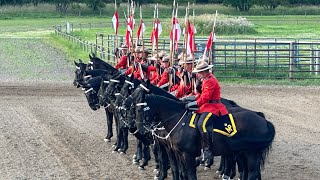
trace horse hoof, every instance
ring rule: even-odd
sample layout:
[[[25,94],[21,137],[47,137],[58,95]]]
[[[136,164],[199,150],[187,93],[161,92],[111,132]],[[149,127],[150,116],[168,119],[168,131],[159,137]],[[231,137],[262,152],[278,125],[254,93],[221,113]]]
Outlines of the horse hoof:
[[[210,167],[205,167],[204,169],[205,171],[210,170]]]
[[[222,178],[222,180],[228,180],[229,178],[229,176],[225,175],[223,175]]]
[[[132,160],[134,161],[131,162],[135,165],[139,165],[139,161]]]
[[[158,169],[154,169],[153,172],[156,173],[158,172]]]
[[[116,146],[117,145],[112,145],[112,148],[115,148]]]
[[[136,159],[137,155],[135,153],[132,158],[132,159]]]
[[[214,173],[219,174],[220,174],[221,171],[217,171]]]
[[[114,154],[119,152],[115,150],[114,150],[111,152]]]
[[[158,180],[159,178],[160,177],[154,176],[154,180]]]
[[[105,138],[104,141],[105,142],[111,142],[111,139],[109,139]]]
[[[119,149],[116,151],[120,152],[123,150]]]
[[[141,170],[145,170],[144,167],[139,166],[138,169]]]
[[[125,153],[126,152],[120,151],[120,155],[124,155]]]

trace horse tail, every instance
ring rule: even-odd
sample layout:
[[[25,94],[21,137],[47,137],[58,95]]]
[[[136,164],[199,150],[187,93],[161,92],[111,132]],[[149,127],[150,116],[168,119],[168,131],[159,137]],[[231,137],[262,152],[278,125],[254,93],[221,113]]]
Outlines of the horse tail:
[[[260,161],[260,168],[263,169],[264,167],[265,161],[268,156],[269,153],[272,148],[272,144],[275,136],[275,128],[273,124],[271,122],[267,121],[267,126],[269,130],[270,135],[269,136],[269,140],[266,145],[262,150]]]

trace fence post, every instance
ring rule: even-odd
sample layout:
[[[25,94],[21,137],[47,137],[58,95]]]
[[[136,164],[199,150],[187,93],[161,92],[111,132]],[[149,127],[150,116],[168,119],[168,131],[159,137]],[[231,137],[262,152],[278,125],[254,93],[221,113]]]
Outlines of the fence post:
[[[236,39],[234,39],[234,65],[236,65],[236,60],[237,62],[236,57],[237,57],[236,54],[236,50],[237,52],[236,47]]]
[[[320,63],[319,65],[320,61],[320,51],[318,48],[317,52],[316,63],[316,69],[315,67],[316,73],[315,71],[316,75],[319,75],[320,74],[319,70],[320,72]]]
[[[108,46],[108,51],[107,49],[108,56],[108,60],[110,60],[110,35],[108,34],[107,38]]]
[[[294,64],[294,43],[296,42],[291,42],[289,46],[289,51],[290,55],[289,60],[289,79],[293,79],[294,77],[293,78]]]
[[[257,58],[257,41],[255,38],[254,49],[254,74],[256,72]]]
[[[313,47],[312,46],[311,51],[310,66],[310,75],[312,75],[314,73],[315,69],[315,51]]]
[[[97,54],[97,50],[98,42],[98,33],[96,33],[96,37],[95,46],[95,54]]]

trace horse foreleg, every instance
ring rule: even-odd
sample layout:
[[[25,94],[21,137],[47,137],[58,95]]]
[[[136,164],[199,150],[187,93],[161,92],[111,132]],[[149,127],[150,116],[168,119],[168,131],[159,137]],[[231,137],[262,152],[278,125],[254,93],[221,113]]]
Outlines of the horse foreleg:
[[[154,141],[156,141],[155,145],[156,149],[159,159],[159,175],[158,177],[156,176],[158,179],[159,180],[165,180],[163,179],[167,178],[167,174],[169,167],[169,158],[165,148],[163,144],[158,144],[160,143],[156,140]],[[174,177],[173,178],[174,180]]]
[[[123,141],[121,148],[120,149],[119,148],[120,154],[125,154],[128,148],[128,128],[126,127],[122,127],[121,129],[122,133],[122,137]]]
[[[139,169],[144,169],[145,166],[148,165],[149,160],[151,159],[150,153],[150,149],[149,144],[144,144],[143,142],[143,162],[139,167]]]
[[[117,141],[115,148],[113,149],[114,153],[115,151],[118,152],[118,151],[122,146],[123,142],[123,138],[122,136],[123,132],[121,130],[121,126],[118,118],[116,117],[115,116],[116,128],[117,134],[117,138],[116,143]]]
[[[137,164],[135,165],[139,164],[139,163],[142,158],[142,143],[138,138],[136,142],[137,143],[135,156],[133,158],[133,164]]]
[[[105,108],[106,115],[107,127],[107,134],[104,140],[106,142],[110,142],[111,140],[112,135],[113,137],[113,126],[112,128],[113,122],[113,114],[111,113]]]
[[[192,155],[187,153],[183,153],[182,155],[183,157],[183,161],[182,163],[184,167],[184,170],[187,175],[187,179],[190,180],[197,180],[196,165],[196,156],[192,156]]]

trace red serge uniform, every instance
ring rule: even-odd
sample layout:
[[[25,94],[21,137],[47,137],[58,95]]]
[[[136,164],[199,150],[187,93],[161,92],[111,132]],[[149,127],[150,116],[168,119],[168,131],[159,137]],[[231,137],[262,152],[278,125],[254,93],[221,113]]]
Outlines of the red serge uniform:
[[[120,69],[119,68],[123,69],[127,69],[127,64],[128,64],[127,60],[127,56],[123,55],[120,60],[115,66],[116,69]]]
[[[189,79],[190,83],[189,85],[186,85],[184,81],[184,83],[180,83],[179,88],[178,86],[177,91],[175,95],[177,98],[181,98],[192,93],[191,78],[192,74],[189,72],[187,72],[188,74]],[[184,72],[180,73],[182,76],[179,77],[182,79],[183,79],[183,73]]]
[[[157,85],[159,87],[169,82],[168,77],[169,79],[169,72],[170,68],[166,68],[162,74],[161,73],[160,79]]]
[[[198,113],[209,112],[210,112],[218,116],[228,114],[228,112],[226,108],[220,101],[220,86],[216,78],[210,73],[207,77],[203,78],[202,83],[202,93],[200,94],[196,97],[197,104],[199,107]]]
[[[157,72],[155,71],[151,73],[150,82],[155,85],[158,83],[159,76]]]

